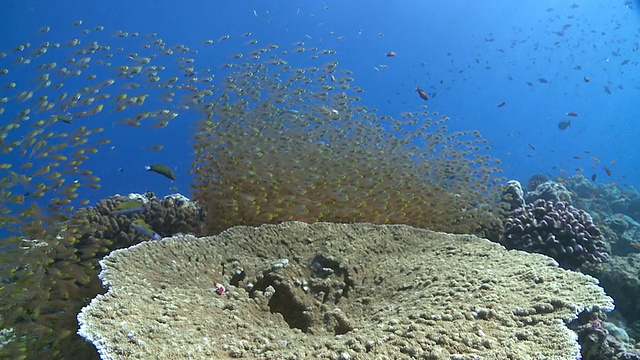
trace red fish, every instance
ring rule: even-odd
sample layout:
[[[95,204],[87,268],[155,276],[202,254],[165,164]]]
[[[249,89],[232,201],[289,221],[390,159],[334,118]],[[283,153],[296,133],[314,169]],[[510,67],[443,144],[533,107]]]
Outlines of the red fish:
[[[396,52],[392,51],[390,52],[389,52],[385,55],[388,57],[394,57],[398,54]]]
[[[611,176],[612,175],[612,171],[608,168],[605,166],[603,166],[603,170],[605,171],[608,176]]]
[[[418,86],[416,89],[416,91],[423,100],[428,101],[429,99],[428,94],[422,89]]]

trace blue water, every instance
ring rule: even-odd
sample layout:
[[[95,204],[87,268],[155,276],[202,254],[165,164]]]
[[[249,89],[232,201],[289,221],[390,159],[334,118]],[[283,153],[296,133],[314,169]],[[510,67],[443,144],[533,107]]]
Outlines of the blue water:
[[[597,173],[597,182],[627,184],[640,188],[637,145],[640,138],[639,78],[638,63],[640,5],[636,1],[614,0],[609,2],[505,1],[371,1],[284,2],[280,1],[111,1],[107,2],[67,1],[6,1],[0,14],[0,50],[12,54],[12,49],[26,41],[39,45],[45,38],[63,43],[79,36],[79,29],[103,25],[105,31],[90,38],[118,44],[112,34],[118,30],[146,34],[155,32],[169,45],[184,44],[201,52],[196,57],[199,68],[209,66],[215,74],[233,53],[247,52],[247,39],[257,39],[262,45],[273,43],[292,50],[295,42],[304,41],[309,46],[336,50],[338,54],[315,61],[306,56],[298,56],[296,66],[310,66],[338,60],[341,68],[354,71],[355,84],[364,88],[363,104],[380,110],[381,114],[396,116],[404,111],[418,111],[422,105],[452,118],[451,130],[477,129],[492,142],[491,154],[501,159],[505,177],[525,181],[536,172],[552,176],[576,174],[579,167],[588,178]],[[161,130],[111,125],[118,115],[104,112],[91,118],[106,129],[98,138],[109,138],[114,141],[84,164],[101,178],[102,189],[89,192],[92,202],[117,193],[154,191],[158,196],[174,192],[172,186],[188,196],[190,192],[189,164],[192,160],[189,136],[198,116],[188,113]],[[145,171],[145,165],[162,162],[175,170],[176,182]],[[12,65],[10,56],[0,61],[0,68],[9,67],[14,78],[32,81],[33,76]],[[427,104],[414,93],[417,85],[432,95]],[[228,33],[231,40],[206,47],[202,40],[218,39]],[[163,151],[140,151],[145,147],[163,143]],[[571,126],[563,132],[556,124],[570,118]],[[47,35],[37,32],[43,25],[53,28]],[[79,28],[71,25],[80,18],[85,22]],[[9,79],[1,77],[2,90]],[[578,117],[566,117],[568,112],[578,113]],[[604,165],[612,171],[607,177]],[[384,56],[393,50],[395,57]],[[250,38],[241,35],[251,31]]]

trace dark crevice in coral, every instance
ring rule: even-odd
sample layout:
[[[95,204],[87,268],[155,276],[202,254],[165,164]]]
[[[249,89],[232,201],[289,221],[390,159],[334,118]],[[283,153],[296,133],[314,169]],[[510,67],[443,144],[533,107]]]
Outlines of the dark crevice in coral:
[[[306,333],[312,325],[309,318],[305,313],[307,309],[302,303],[296,300],[294,295],[287,286],[274,284],[275,293],[271,298],[268,304],[272,313],[278,313],[282,315],[286,323],[292,328],[296,328]]]
[[[350,289],[355,288],[355,284],[353,280],[349,278],[348,274],[349,273],[345,271],[344,280],[345,285],[340,296],[336,300],[336,304],[340,298],[348,298],[349,293]]]
[[[256,291],[264,291],[270,286],[274,287],[275,291],[268,303],[269,308],[272,313],[277,313],[281,314],[283,318],[290,328],[294,328],[299,329],[304,332],[308,332],[312,324],[310,317],[306,313],[309,309],[300,301],[296,297],[289,287],[284,284],[272,274],[266,274],[263,278],[255,283],[250,293],[250,297],[254,297]]]
[[[343,264],[333,256],[319,253],[311,259],[309,267],[313,276],[324,278],[331,276],[335,276],[342,277],[345,285],[340,293],[336,295],[333,300],[334,304],[337,304],[341,298],[348,298],[350,289],[355,287],[354,281],[349,277],[349,273],[344,264]],[[323,300],[323,302],[330,301],[331,289],[324,286],[312,288],[313,292],[319,292],[321,291],[325,293]]]
[[[337,322],[336,327],[335,325],[333,329],[334,331],[334,335],[343,335],[349,333],[349,332],[354,329],[347,323],[337,318]]]
[[[230,284],[234,286],[238,287],[241,281],[242,281],[246,278],[246,274],[244,272],[240,272],[233,275],[229,281]]]

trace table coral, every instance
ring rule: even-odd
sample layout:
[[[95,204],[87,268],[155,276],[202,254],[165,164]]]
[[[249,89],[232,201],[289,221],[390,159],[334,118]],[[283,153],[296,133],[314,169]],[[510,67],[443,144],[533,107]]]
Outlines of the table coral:
[[[488,358],[544,358],[571,359],[580,355],[576,335],[564,325],[586,309],[612,310],[613,304],[593,277],[560,269],[556,262],[546,256],[506,250],[496,243],[469,235],[454,235],[418,229],[403,225],[341,224],[289,222],[257,227],[234,227],[216,236],[199,238],[182,236],[144,243],[112,253],[101,261],[101,279],[109,292],[96,298],[78,315],[80,327],[79,333],[97,347],[103,359],[143,357],[166,358],[242,357],[283,359],[306,358]],[[225,295],[215,294],[215,283],[222,283],[226,289]]]

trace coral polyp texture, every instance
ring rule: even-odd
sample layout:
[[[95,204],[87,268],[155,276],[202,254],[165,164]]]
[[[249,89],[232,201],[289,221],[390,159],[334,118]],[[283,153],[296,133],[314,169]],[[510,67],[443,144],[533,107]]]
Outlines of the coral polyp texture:
[[[559,268],[554,260],[543,255],[505,249],[498,244],[470,235],[453,235],[399,225],[347,224],[288,222],[257,227],[234,227],[213,237],[178,236],[114,251],[101,261],[101,279],[108,292],[94,299],[79,313],[80,334],[96,346],[103,359],[130,358],[216,358],[236,357],[278,359],[325,358],[334,359],[366,358],[493,359],[574,359],[580,354],[576,335],[564,325],[584,310],[611,310],[614,304],[592,277]]]
[[[540,253],[550,256],[557,260],[561,266],[568,268],[575,269],[587,262],[594,263],[606,262],[609,258],[610,252],[601,233],[595,225],[590,215],[586,212],[561,201],[556,202],[539,199],[513,211],[505,221],[503,244],[508,248]]]
[[[572,194],[565,186],[565,185],[559,182],[550,181],[546,181],[539,184],[534,188],[525,194],[525,200],[528,202],[533,202],[538,199],[542,199],[555,202],[562,201],[572,204]],[[541,179],[539,176],[534,176],[529,181],[529,186],[531,186]]]

